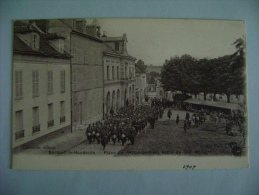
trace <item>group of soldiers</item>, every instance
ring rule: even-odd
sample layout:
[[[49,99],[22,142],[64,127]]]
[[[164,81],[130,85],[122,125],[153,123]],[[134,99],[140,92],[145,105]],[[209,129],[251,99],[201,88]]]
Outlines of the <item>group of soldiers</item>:
[[[97,143],[102,145],[104,150],[108,142],[112,141],[114,146],[116,143],[121,143],[123,146],[128,140],[133,146],[135,139],[135,137],[150,123],[151,128],[154,129],[155,122],[157,121],[160,116],[161,119],[164,111],[163,107],[154,105],[150,107],[151,106],[142,106],[142,105],[134,107],[132,104],[131,106],[127,106],[122,108],[115,114],[109,116],[106,120],[97,122],[89,125],[86,131],[87,140],[91,143],[96,141]]]

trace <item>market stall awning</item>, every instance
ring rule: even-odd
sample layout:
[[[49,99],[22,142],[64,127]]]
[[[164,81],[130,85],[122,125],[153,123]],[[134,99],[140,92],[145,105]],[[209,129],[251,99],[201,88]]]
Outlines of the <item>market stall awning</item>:
[[[234,103],[229,103],[213,101],[208,101],[204,100],[194,99],[191,98],[183,102],[197,105],[205,106],[221,108],[225,109],[234,110],[240,109],[240,106],[238,104]]]

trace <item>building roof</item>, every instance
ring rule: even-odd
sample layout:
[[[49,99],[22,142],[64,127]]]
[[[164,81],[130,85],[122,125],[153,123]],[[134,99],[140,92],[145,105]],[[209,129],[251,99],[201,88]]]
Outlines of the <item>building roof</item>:
[[[83,37],[85,37],[99,42],[103,42],[103,40],[101,38],[92,36],[81,32],[74,29],[73,29],[71,33],[79,35]]]
[[[117,37],[101,37],[101,38],[104,42],[108,42],[119,41],[124,41],[123,37],[121,36]]]
[[[128,41],[127,38],[126,32],[125,34],[124,32],[123,36],[111,37],[101,37],[101,39],[105,42],[111,42],[124,41],[124,40]]]
[[[105,47],[104,51],[103,52],[104,54],[111,55],[115,56],[120,57],[128,58],[132,60],[136,60],[136,58],[130,55],[126,52],[124,52],[124,53],[120,51],[116,51],[111,47],[107,44],[104,43]]]
[[[41,31],[32,24],[23,22],[21,21],[15,21],[14,24],[14,32],[17,33],[23,33],[34,32],[41,33]]]
[[[41,37],[40,40],[40,45],[39,49],[35,50],[33,49],[16,35],[17,34],[14,34],[13,43],[13,52],[15,53],[31,55],[36,55],[49,57],[64,58],[71,58],[72,56],[66,52],[62,53],[59,52],[50,45],[47,40]]]
[[[43,33],[42,38],[49,39],[66,39],[64,37],[56,33],[46,33],[48,34],[44,34]]]
[[[202,100],[196,99],[191,99],[193,98],[189,99],[185,101],[183,101],[187,103],[199,105],[206,106],[221,108],[232,110],[236,110],[240,108],[241,107],[237,104],[233,103],[228,103],[213,101]]]

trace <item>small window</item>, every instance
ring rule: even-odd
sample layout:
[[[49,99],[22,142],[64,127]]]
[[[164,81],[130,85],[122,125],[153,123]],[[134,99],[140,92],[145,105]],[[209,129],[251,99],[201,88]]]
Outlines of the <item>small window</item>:
[[[60,92],[63,93],[65,92],[65,70],[61,70],[60,73]]]
[[[32,37],[32,48],[34,49],[38,49],[39,47],[39,36],[37,34],[33,34]]]
[[[60,123],[61,123],[65,122],[66,118],[65,117],[65,103],[66,102],[62,101],[60,103]]]
[[[33,118],[32,133],[35,133],[40,131],[39,118],[39,107],[33,107],[32,112]]]
[[[32,71],[32,86],[33,90],[32,88],[33,94],[32,92],[33,97],[39,96],[39,72],[37,71]]]
[[[112,66],[112,79],[115,79],[114,66]]]
[[[54,126],[53,111],[53,104],[51,103],[52,104],[48,104],[48,119],[47,126],[48,128]]]
[[[77,77],[76,79],[77,75],[76,73],[73,73],[73,91],[76,91],[77,89]]]
[[[16,98],[22,98],[23,96],[23,74],[21,70],[17,70],[16,72],[15,70],[15,92]]]
[[[107,66],[107,80],[111,79],[109,77],[109,66]]]
[[[48,78],[48,94],[53,94],[53,71],[48,71],[48,76],[47,74]]]
[[[17,140],[24,137],[23,121],[23,110],[19,110],[21,111],[16,111],[15,116],[15,140]]]

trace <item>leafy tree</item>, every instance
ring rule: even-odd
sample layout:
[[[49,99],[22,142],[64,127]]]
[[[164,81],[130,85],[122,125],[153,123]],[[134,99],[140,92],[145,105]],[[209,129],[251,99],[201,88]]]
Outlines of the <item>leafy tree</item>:
[[[165,60],[165,62],[161,72],[161,78],[160,80],[162,84],[164,89],[167,91],[180,91],[183,93],[197,93],[197,89],[196,86],[200,83],[197,79],[196,70],[197,60],[191,56],[186,54],[180,57],[178,56],[171,57],[170,60]]]
[[[138,68],[138,70],[142,73],[146,73],[147,66],[145,64],[143,60],[139,59],[136,64],[136,68]]]
[[[244,39],[240,38],[233,43],[237,50],[234,54],[230,55],[226,55],[218,58],[210,59],[205,58],[197,60],[191,56],[186,54],[181,56],[182,57],[176,56],[172,57],[168,60],[165,60],[165,62],[161,72],[161,78],[160,80],[165,91],[180,91],[183,93],[191,93],[193,94],[204,93],[204,100],[206,100],[206,96],[208,93],[217,94],[226,94],[228,100],[226,101],[230,102],[230,95],[239,95],[244,94],[245,84],[245,43]]]

